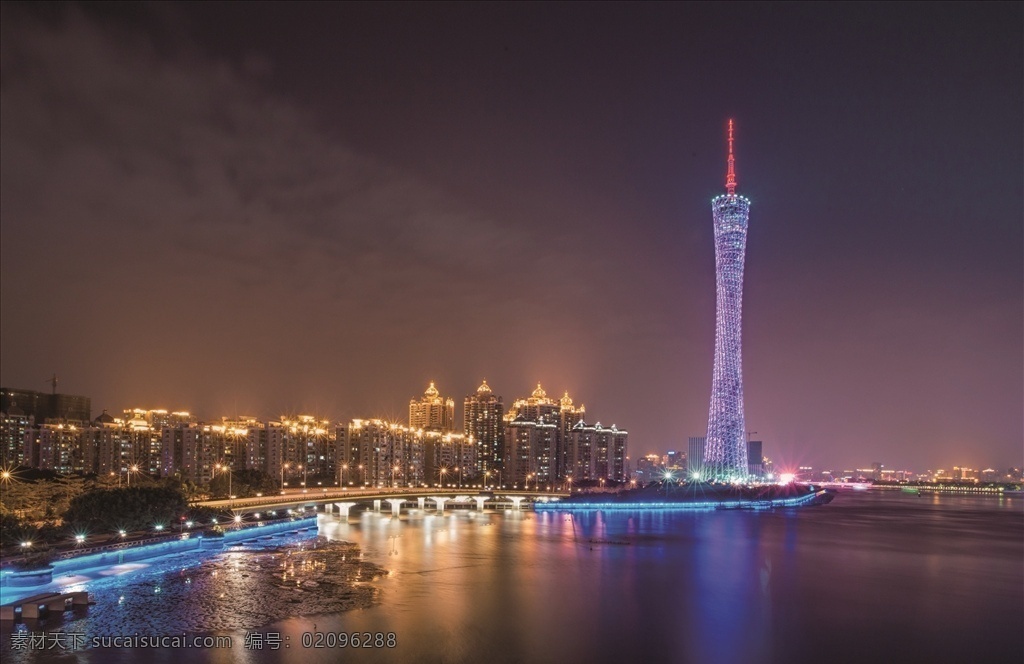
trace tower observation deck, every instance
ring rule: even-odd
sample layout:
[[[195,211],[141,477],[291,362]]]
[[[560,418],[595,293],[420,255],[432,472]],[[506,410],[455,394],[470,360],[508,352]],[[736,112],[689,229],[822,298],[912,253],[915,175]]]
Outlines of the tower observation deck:
[[[736,194],[735,160],[733,150],[733,120],[728,124],[728,167],[725,194],[715,197],[712,202],[715,244],[717,297],[714,364],[708,428],[703,465],[703,478],[730,481],[743,479],[748,475],[743,396],[741,327],[744,262],[750,200]]]

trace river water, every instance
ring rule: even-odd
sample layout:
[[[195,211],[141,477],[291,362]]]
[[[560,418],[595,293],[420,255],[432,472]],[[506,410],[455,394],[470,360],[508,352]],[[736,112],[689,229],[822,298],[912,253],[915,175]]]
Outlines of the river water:
[[[1018,498],[923,496],[884,491],[842,492],[830,505],[770,512],[478,513],[474,511],[417,512],[397,518],[368,512],[343,524],[328,515],[320,519],[320,538],[278,542],[271,550],[233,551],[213,560],[183,562],[162,581],[122,575],[120,595],[162,583],[176,598],[158,607],[119,611],[99,585],[88,614],[63,624],[34,627],[98,634],[193,634],[219,584],[247,583],[245,594],[213,605],[222,616],[208,632],[232,636],[232,648],[182,651],[92,648],[58,655],[57,651],[12,651],[11,634],[5,634],[0,651],[6,661],[167,662],[180,660],[218,662],[601,662],[788,662],[800,660],[926,662],[1024,662],[1024,501]],[[350,579],[367,575],[330,610],[331,578]],[[293,568],[270,583],[258,570],[276,565],[274,557],[288,556]],[[291,613],[308,615],[278,619],[281,592],[309,598],[290,601]],[[370,633],[371,648],[340,647],[353,634]],[[294,588],[295,578],[313,581],[314,588]]]

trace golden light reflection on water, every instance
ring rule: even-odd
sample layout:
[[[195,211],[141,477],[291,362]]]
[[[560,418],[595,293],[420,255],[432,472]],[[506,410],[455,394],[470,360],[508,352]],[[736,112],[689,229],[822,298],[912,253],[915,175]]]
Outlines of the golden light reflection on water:
[[[1021,543],[1003,535],[1000,550],[977,551],[967,560],[941,524],[950,517],[948,502],[924,505],[928,516],[892,511],[895,503],[872,504],[870,497],[854,497],[851,506],[763,513],[533,513],[415,510],[398,518],[365,512],[342,523],[321,521],[321,533],[358,543],[366,557],[387,566],[389,575],[375,582],[381,592],[381,605],[369,610],[316,618],[317,629],[396,632],[400,644],[398,652],[359,652],[360,661],[532,662],[537,661],[772,661],[813,652],[815,645],[881,637],[907,620],[907,606],[913,607],[914,625],[947,620],[934,606],[892,590],[889,579],[919,578],[918,587],[940,589],[957,569],[975,586],[965,601],[977,603],[978,583],[1013,615],[1018,599],[1007,595],[1006,588],[1019,587]],[[904,541],[910,524],[915,524],[925,556],[915,550],[893,551],[889,543]],[[964,646],[947,643],[937,651],[930,638],[916,637],[915,647],[944,654],[964,651]],[[273,628],[299,635],[311,625],[303,618],[274,624]],[[1024,534],[1021,514],[988,514],[984,518],[1010,520],[1010,533]],[[844,602],[821,604],[830,591],[839,593]],[[324,653],[311,652],[312,661],[333,661]],[[874,597],[858,594],[871,587]],[[957,522],[958,533],[970,522]],[[975,620],[974,613],[958,622]]]
[[[190,660],[312,664],[356,657],[361,662],[422,661],[470,662],[777,661],[811,657],[838,643],[901,642],[936,661],[992,659],[1004,649],[1024,649],[1019,623],[1024,603],[1018,591],[1024,581],[1024,512],[1019,508],[997,509],[964,499],[934,501],[866,494],[820,508],[759,513],[535,513],[414,510],[399,517],[369,512],[339,522],[332,514],[319,518],[321,538],[277,549],[226,551],[204,570],[187,566],[154,586],[133,582],[119,600],[124,611],[90,612],[92,626],[140,625],[138,616],[152,610],[153,626],[167,626],[166,618],[198,618],[208,631],[234,634],[239,645],[246,629],[279,633],[300,645],[304,632],[393,632],[399,641],[396,650],[361,649],[358,654],[295,647],[274,652],[189,653]],[[260,621],[269,606],[290,599],[305,617]],[[362,561],[380,566],[374,574],[355,566],[344,584],[328,587],[321,581],[347,565]],[[380,605],[351,611],[346,591],[374,592]],[[147,590],[149,600],[131,588]]]

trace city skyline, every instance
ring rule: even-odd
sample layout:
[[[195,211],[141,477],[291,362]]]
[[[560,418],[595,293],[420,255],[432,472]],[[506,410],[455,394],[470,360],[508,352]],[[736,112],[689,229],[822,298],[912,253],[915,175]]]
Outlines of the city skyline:
[[[303,412],[207,414],[186,409],[177,410],[152,406],[141,408],[137,405],[127,407],[117,406],[110,416],[110,408],[99,408],[99,414],[93,413],[88,419],[73,417],[69,420],[90,427],[98,422],[102,425],[119,422],[128,428],[138,431],[139,418],[147,420],[154,417],[171,421],[182,420],[201,426],[218,426],[230,428],[237,426],[301,420],[307,419],[341,427],[356,421],[378,421],[412,430],[424,428],[411,425],[411,418],[390,418],[368,413],[342,417],[333,417],[323,413],[311,415]],[[942,463],[934,463],[934,459],[915,459],[907,465],[895,466],[882,459],[869,462],[886,469],[887,473],[913,473],[917,475],[929,475],[937,471],[951,472],[961,467],[979,471],[993,466],[1001,472],[1005,466],[980,457],[977,453],[961,450]],[[767,458],[772,459],[775,472],[793,472],[805,479],[825,471],[838,476],[848,475],[850,470],[861,474],[869,470],[867,458],[855,459],[856,463],[843,465],[827,458],[819,465],[802,467],[775,455],[770,445],[763,449]],[[701,466],[706,436],[689,437],[686,443],[657,452],[634,441],[631,448],[629,469],[636,472],[638,461],[653,455],[667,459],[681,459],[688,468],[696,445],[699,446],[697,464]],[[475,393],[466,395],[462,410],[455,419],[463,423],[464,430],[479,431],[467,418],[468,414],[482,415],[485,422],[496,418],[488,407],[480,408],[482,396],[501,409],[503,395],[495,394],[485,379]],[[586,411],[583,403],[576,407],[567,390],[559,400],[562,409],[576,416],[570,422],[584,418]],[[527,405],[527,416],[534,417],[543,414],[529,408],[530,398],[522,397],[509,402],[511,410]],[[483,441],[493,438],[493,425],[484,427],[485,434],[473,433],[473,438]],[[84,395],[57,395],[58,397],[89,401]],[[489,440],[480,454],[494,454]],[[17,400],[9,398],[5,391],[5,403],[17,405]],[[426,392],[437,391],[432,380]],[[511,418],[498,416],[497,421],[511,422]],[[591,418],[592,424],[603,425],[599,418]],[[539,383],[533,393],[534,399],[542,388]],[[615,428],[619,425],[613,420],[606,428]],[[434,429],[443,434],[444,428],[438,426]],[[16,444],[20,449],[22,443],[19,435]],[[804,472],[812,467],[815,473]],[[470,413],[464,410],[472,405]],[[747,435],[759,433],[751,430]],[[37,419],[36,425],[43,423]]]
[[[304,7],[284,15],[270,7],[3,6],[3,118],[0,128],[1,385],[40,390],[55,371],[65,392],[91,396],[96,409],[149,404],[212,414],[315,413],[340,419],[374,414],[399,422],[430,379],[459,401],[485,378],[499,395],[528,394],[535,381],[585,397],[588,408],[627,427],[636,453],[684,450],[688,437],[704,435],[714,342],[714,244],[705,209],[720,186],[722,122],[734,116],[743,128],[744,191],[756,207],[744,316],[746,419],[773,458],[791,465],[965,463],[964,448],[1000,467],[1021,465],[1023,293],[1020,8],[910,7],[821,10],[811,7],[478,8]],[[726,37],[742,47],[721,54]]]
[[[246,471],[263,484],[277,479],[279,488],[300,476],[304,488],[309,478],[318,485],[382,485],[400,481],[403,485],[418,486],[455,479],[515,486],[572,486],[629,480],[628,430],[585,421],[585,407],[575,406],[567,391],[560,400],[550,399],[539,383],[529,397],[517,398],[507,413],[486,382],[466,398],[462,427],[455,428],[453,398],[443,397],[432,381],[419,400],[411,400],[406,423],[363,416],[335,422],[304,413],[269,420],[241,414],[210,421],[185,411],[130,408],[117,418],[105,410],[93,419],[88,396],[39,393],[7,387],[0,388],[0,464],[6,477],[16,476],[19,467],[114,480],[136,472],[208,486],[220,472]]]

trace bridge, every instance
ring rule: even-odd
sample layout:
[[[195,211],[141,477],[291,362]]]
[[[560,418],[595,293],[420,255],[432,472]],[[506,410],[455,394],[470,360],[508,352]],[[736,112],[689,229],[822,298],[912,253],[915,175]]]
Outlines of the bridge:
[[[303,509],[312,506],[319,510],[347,515],[352,507],[364,505],[380,512],[383,504],[387,503],[391,512],[397,516],[403,507],[415,505],[418,509],[433,508],[442,512],[446,505],[475,505],[479,511],[487,507],[511,507],[521,510],[523,502],[529,504],[538,500],[567,497],[570,493],[563,491],[495,490],[483,490],[476,488],[387,488],[311,490],[303,491],[295,490],[269,496],[258,496],[249,498],[202,501],[195,504],[217,509],[229,510],[241,514],[289,509]]]

